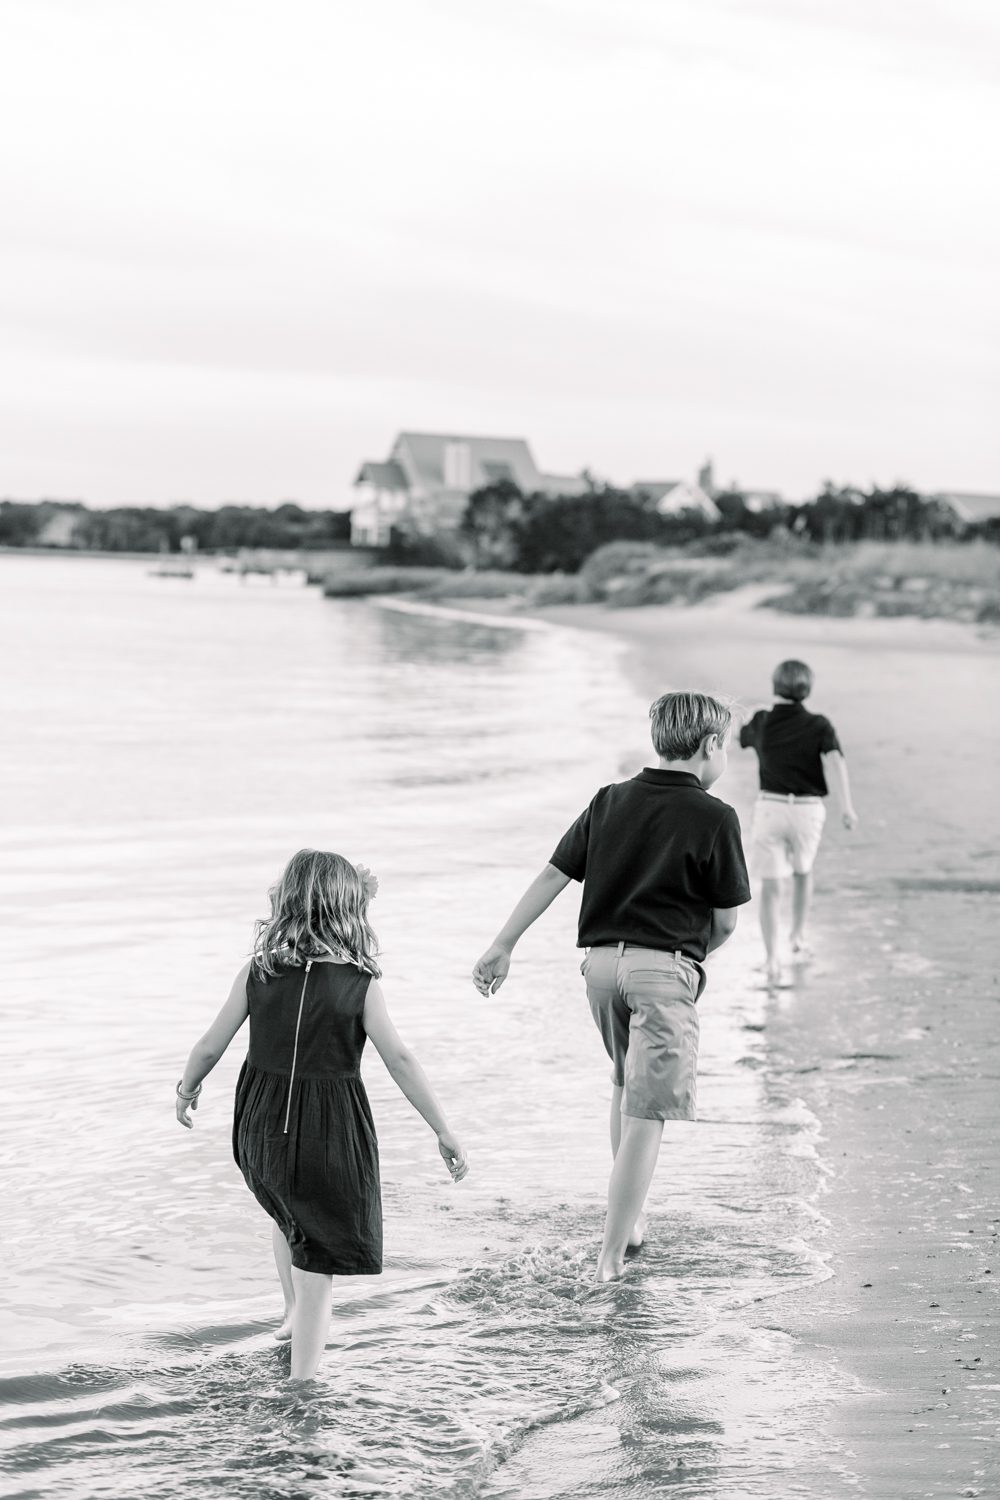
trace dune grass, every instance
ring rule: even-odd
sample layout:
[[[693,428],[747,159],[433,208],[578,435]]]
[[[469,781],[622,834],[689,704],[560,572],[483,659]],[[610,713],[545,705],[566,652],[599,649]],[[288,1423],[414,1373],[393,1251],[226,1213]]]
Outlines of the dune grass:
[[[707,547],[667,548],[644,542],[614,542],[597,550],[577,574],[525,574],[426,567],[359,567],[356,571],[341,569],[327,578],[323,590],[330,598],[403,592],[428,600],[504,600],[515,610],[565,603],[601,603],[613,608],[663,604],[685,605],[747,585],[775,585],[763,605],[788,612],[840,615],[908,615],[989,621],[1000,620],[1000,549],[983,541],[968,543],[867,542],[819,546],[782,534],[761,540],[742,536],[713,538]]]

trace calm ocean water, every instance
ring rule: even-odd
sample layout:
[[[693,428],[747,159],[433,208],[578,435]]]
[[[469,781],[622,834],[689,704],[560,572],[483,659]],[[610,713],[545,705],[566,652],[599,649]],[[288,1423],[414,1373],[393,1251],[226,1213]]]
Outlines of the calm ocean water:
[[[616,643],[558,628],[529,629],[322,599],[314,589],[243,585],[206,567],[193,582],[152,577],[141,563],[0,557],[2,713],[5,1088],[0,1096],[4,1181],[2,1493],[22,1497],[338,1496],[727,1497],[793,1495],[825,1466],[819,1415],[837,1394],[839,1376],[746,1313],[759,1300],[826,1274],[818,1250],[824,1176],[817,1121],[763,1059],[763,993],[748,984],[748,930],[714,962],[704,1002],[699,1124],[667,1126],[648,1245],[623,1284],[591,1289],[607,1169],[608,1070],[579,981],[571,894],[523,941],[507,988],[483,1002],[467,978],[474,960],[593,789],[648,762],[644,703],[623,677]],[[229,1154],[232,1089],[244,1049],[240,1037],[206,1085],[193,1136],[175,1124],[172,1091],[186,1053],[224,999],[274,876],[299,845],[330,846],[376,870],[387,1000],[472,1152],[468,1182],[451,1185],[428,1132],[372,1057],[366,1071],[383,1153],[387,1272],[336,1284],[331,1342],[315,1398],[290,1397],[281,1380],[288,1357],[269,1338],[279,1309],[267,1221],[246,1191]]]

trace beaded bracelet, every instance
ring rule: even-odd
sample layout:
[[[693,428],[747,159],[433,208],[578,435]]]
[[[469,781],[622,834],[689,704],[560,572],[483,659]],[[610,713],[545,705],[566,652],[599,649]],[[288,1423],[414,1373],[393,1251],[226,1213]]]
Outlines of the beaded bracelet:
[[[177,1097],[183,1100],[188,1101],[195,1099],[200,1095],[203,1085],[199,1084],[193,1093],[185,1093],[182,1088],[183,1078],[177,1082],[176,1091]]]

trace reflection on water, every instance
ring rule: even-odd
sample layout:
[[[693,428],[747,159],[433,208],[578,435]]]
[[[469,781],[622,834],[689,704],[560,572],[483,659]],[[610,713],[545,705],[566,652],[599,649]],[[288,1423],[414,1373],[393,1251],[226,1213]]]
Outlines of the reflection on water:
[[[764,1066],[765,995],[746,986],[743,948],[719,957],[703,1010],[702,1123],[667,1127],[649,1241],[623,1286],[591,1288],[607,1166],[607,1064],[588,1016],[574,956],[575,903],[567,896],[523,942],[508,986],[490,1002],[477,997],[467,977],[474,957],[596,786],[638,768],[645,750],[645,708],[621,677],[616,645],[558,629],[528,631],[321,599],[313,590],[247,590],[207,570],[188,586],[149,578],[141,565],[0,558],[0,626],[21,648],[1,663],[9,734],[0,757],[10,816],[2,835],[4,1016],[10,1062],[3,1096],[8,1357],[3,1369],[5,1463],[20,1496],[337,1495],[647,1495],[664,1483],[679,1495],[771,1495],[820,1459],[811,1414],[834,1390],[829,1369],[798,1359],[790,1392],[788,1339],[744,1314],[762,1298],[825,1274],[816,1246],[824,1174],[815,1119]],[[232,1087],[243,1051],[238,1041],[206,1086],[193,1137],[173,1121],[173,1085],[187,1049],[223,999],[275,874],[296,846],[334,846],[377,870],[387,998],[472,1150],[473,1175],[456,1189],[441,1170],[432,1138],[371,1059],[365,1071],[383,1146],[387,1274],[338,1284],[331,1348],[314,1389],[295,1393],[282,1382],[288,1356],[269,1339],[278,1309],[267,1222],[245,1190],[228,1153]]]

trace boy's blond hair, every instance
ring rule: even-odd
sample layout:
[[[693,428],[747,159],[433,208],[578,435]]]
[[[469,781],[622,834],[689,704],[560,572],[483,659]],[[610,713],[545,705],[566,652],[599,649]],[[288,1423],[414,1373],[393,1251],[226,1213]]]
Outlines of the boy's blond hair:
[[[652,742],[659,756],[669,760],[687,760],[693,758],[706,735],[717,734],[722,738],[728,733],[732,718],[731,710],[727,705],[706,694],[690,692],[676,692],[663,695],[652,704],[649,711]]]

